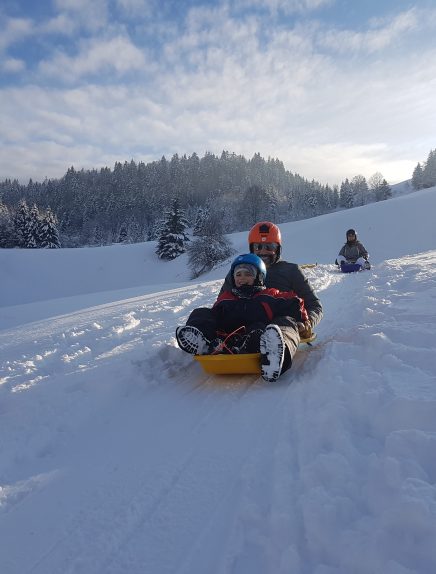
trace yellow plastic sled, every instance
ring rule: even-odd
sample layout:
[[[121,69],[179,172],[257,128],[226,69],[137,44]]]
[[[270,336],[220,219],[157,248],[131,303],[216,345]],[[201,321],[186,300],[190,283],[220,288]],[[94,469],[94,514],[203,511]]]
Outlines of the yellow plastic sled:
[[[250,354],[227,354],[205,355],[194,355],[194,359],[199,362],[206,373],[215,374],[260,374],[261,370],[260,353],[252,353]],[[315,333],[308,339],[301,339],[300,343],[305,343],[309,344],[317,338]]]

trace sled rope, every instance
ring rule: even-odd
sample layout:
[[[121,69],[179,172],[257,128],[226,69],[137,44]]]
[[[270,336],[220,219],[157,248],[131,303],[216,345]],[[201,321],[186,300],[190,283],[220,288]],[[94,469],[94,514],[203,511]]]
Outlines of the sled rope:
[[[228,351],[228,353],[233,354],[235,354],[227,344],[227,341],[236,334],[237,334],[241,331],[245,331],[245,326],[241,326],[229,334],[221,332],[217,333],[220,334],[218,335],[225,336],[225,338],[217,347],[211,354],[214,355],[220,353],[224,350]]]

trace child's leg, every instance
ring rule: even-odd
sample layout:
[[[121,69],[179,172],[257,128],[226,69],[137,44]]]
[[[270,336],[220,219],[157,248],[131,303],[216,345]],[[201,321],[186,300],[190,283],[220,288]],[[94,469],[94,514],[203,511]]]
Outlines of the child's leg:
[[[197,308],[192,311],[187,320],[186,325],[195,327],[200,330],[209,341],[216,337],[216,321],[215,317],[210,308],[205,308]]]

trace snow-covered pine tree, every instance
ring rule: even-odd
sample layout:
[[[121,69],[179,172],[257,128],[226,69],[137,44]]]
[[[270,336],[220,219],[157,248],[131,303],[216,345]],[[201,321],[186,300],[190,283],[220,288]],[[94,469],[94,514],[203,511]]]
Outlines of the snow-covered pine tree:
[[[198,207],[193,228],[193,236],[203,236],[203,229],[205,221],[209,215],[209,207]]]
[[[251,185],[246,190],[244,194],[243,199],[238,211],[242,228],[248,228],[255,224],[257,221],[275,219],[278,202],[273,188],[271,187],[267,189],[258,185]]]
[[[143,241],[144,239],[141,226],[135,217],[132,216],[129,222],[128,229],[128,238],[131,243],[137,243]]]
[[[128,243],[128,237],[127,224],[124,222],[123,222],[120,227],[118,235],[118,239],[117,242],[120,243]]]
[[[424,182],[423,169],[420,163],[418,163],[415,168],[413,172],[412,179],[412,185],[415,190],[418,190],[423,188],[424,186]]]
[[[15,245],[13,221],[12,220],[11,215],[7,207],[0,199],[0,248],[12,247]]]
[[[14,218],[14,229],[18,247],[25,248],[28,246],[29,235],[31,235],[31,231],[32,227],[29,209],[26,201],[23,198],[20,202]]]
[[[173,200],[171,207],[166,214],[163,227],[159,236],[156,252],[159,258],[166,260],[173,260],[182,254],[186,251],[185,244],[189,239],[185,232],[188,225],[185,216],[184,212],[180,207],[178,199]]]
[[[29,223],[27,233],[26,248],[35,248],[40,246],[41,240],[41,225],[40,214],[37,206],[34,203],[29,212]]]
[[[431,150],[429,154],[423,170],[423,187],[428,188],[436,185],[436,148],[435,150]]]
[[[350,183],[347,177],[341,184],[340,189],[340,206],[347,209],[353,207],[353,191]]]
[[[40,243],[39,247],[44,248],[52,249],[53,248],[60,248],[61,246],[59,238],[59,235],[56,223],[56,219],[53,213],[49,207],[45,214],[41,217],[40,232]]]
[[[357,175],[353,177],[351,182],[351,186],[353,194],[353,206],[361,206],[365,205],[369,203],[368,194],[368,185],[366,179],[363,175]]]
[[[164,219],[157,219],[153,224],[152,226],[148,228],[147,235],[147,241],[152,241],[157,240],[160,236],[164,227],[165,223]]]

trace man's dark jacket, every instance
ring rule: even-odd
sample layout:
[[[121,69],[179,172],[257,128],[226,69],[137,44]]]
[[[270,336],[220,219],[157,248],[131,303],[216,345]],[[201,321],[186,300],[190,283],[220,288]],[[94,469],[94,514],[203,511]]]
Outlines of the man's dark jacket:
[[[301,269],[297,264],[280,260],[268,267],[265,283],[266,287],[272,287],[282,291],[294,291],[299,298],[303,299],[305,308],[306,308],[312,329],[319,323],[323,315],[322,305]],[[233,288],[230,271],[226,277],[223,286],[221,287],[220,294]]]

